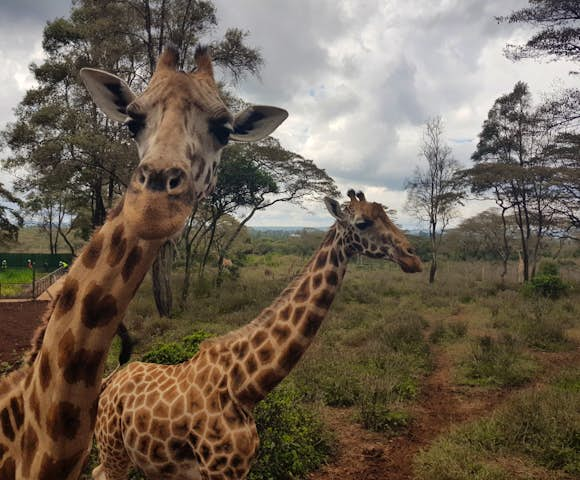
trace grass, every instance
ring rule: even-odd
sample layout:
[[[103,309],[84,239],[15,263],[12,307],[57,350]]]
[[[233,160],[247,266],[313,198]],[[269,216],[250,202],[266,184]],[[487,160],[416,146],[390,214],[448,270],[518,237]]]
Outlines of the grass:
[[[523,385],[532,379],[537,368],[531,358],[526,354],[513,337],[508,335],[497,339],[488,336],[484,336],[474,340],[468,357],[463,362],[463,383],[471,385],[505,387],[507,386],[514,387]]]
[[[344,285],[312,345],[281,388],[290,389],[277,404],[284,410],[288,401],[318,416],[320,408],[349,407],[354,421],[387,437],[405,430],[413,423],[413,413],[426,377],[432,370],[432,350],[444,352],[449,358],[454,370],[455,388],[466,392],[518,388],[534,381],[544,371],[533,351],[557,352],[570,350],[580,338],[578,292],[571,290],[567,299],[527,299],[516,284],[500,286],[493,278],[491,268],[486,270],[487,282],[470,274],[470,268],[481,271],[481,266],[463,263],[441,268],[439,277],[434,285],[427,284],[425,275],[407,275],[390,263],[374,262],[350,266]],[[126,322],[137,342],[134,358],[139,358],[157,345],[176,342],[198,329],[218,336],[247,323],[276,298],[306,259],[294,256],[271,255],[267,257],[255,256],[240,270],[240,279],[227,278],[221,288],[213,288],[210,282],[195,286],[192,298],[172,319],[160,318],[156,312],[149,279],[145,281],[129,309]],[[545,472],[570,470],[574,462],[567,457],[566,440],[562,440],[558,449],[537,462],[530,449],[542,441],[542,436],[531,436],[526,448],[515,448],[518,432],[507,434],[507,413],[501,422],[489,419],[474,426],[466,447],[454,435],[442,437],[417,460],[418,479],[483,480],[526,479],[509,466],[518,463],[523,471],[544,472],[534,478],[550,478]],[[579,377],[571,374],[554,381],[548,390],[570,408],[569,395],[578,392]],[[552,400],[541,407],[542,396],[533,396],[513,407],[510,414],[528,417],[534,404],[547,416],[557,402]],[[119,347],[114,343],[107,367],[114,368]],[[559,419],[551,428],[551,436],[560,428]],[[176,299],[180,280],[177,271],[175,282]],[[273,276],[263,274],[265,265],[274,272]],[[324,460],[314,455],[317,464]]]
[[[560,478],[570,475],[580,475],[580,395],[548,386],[544,389],[525,392],[510,400],[490,417],[471,423],[437,439],[428,449],[422,451],[415,459],[415,472],[418,480],[456,480],[487,479],[492,480],[538,478],[557,478],[549,473],[556,472]],[[549,470],[540,476],[530,477],[525,473],[514,471],[509,468],[521,462],[528,466],[527,471]],[[500,457],[511,458],[510,462],[497,462]]]
[[[24,268],[22,269],[10,269],[0,270],[0,297],[6,297],[19,296],[27,290],[30,290],[33,276],[31,269]]]

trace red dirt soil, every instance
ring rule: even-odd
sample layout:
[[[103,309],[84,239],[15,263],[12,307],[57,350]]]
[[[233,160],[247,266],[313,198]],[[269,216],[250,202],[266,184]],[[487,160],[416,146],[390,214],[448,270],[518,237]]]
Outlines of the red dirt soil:
[[[33,333],[40,321],[48,305],[47,301],[2,301],[0,304],[0,362],[13,362],[19,359],[24,351],[29,347]]]

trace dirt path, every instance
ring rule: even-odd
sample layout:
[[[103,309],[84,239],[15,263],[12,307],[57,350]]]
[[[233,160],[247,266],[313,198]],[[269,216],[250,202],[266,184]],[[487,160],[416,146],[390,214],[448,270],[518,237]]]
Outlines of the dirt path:
[[[459,424],[483,416],[493,410],[508,397],[521,389],[488,390],[454,385],[452,381],[452,364],[448,355],[441,347],[431,345],[431,351],[435,369],[425,380],[418,402],[411,410],[414,420],[408,431],[403,435],[389,439],[382,435],[367,431],[353,421],[354,413],[352,409],[327,408],[325,412],[325,420],[329,426],[338,435],[339,451],[337,457],[333,463],[310,475],[309,480],[413,480],[412,460],[420,449],[430,444],[438,435]],[[542,368],[542,372],[537,380],[524,388],[537,388],[542,386],[549,377],[571,365],[580,365],[580,347],[570,351],[557,353],[543,352],[532,353]]]
[[[29,347],[33,333],[41,319],[47,307],[48,302],[42,301],[0,301],[0,362],[12,362],[19,359],[23,351]]]
[[[483,396],[480,391],[454,386],[451,380],[451,363],[446,353],[439,347],[432,347],[434,369],[432,373],[425,381],[418,403],[412,410],[414,420],[412,426],[404,435],[388,439],[381,435],[370,432],[353,422],[353,411],[349,409],[328,409],[324,415],[329,427],[338,434],[339,452],[334,462],[308,477],[312,480],[412,480],[412,460],[419,449],[427,445],[438,435],[454,425],[482,415],[498,404],[507,393],[498,391],[488,391]]]

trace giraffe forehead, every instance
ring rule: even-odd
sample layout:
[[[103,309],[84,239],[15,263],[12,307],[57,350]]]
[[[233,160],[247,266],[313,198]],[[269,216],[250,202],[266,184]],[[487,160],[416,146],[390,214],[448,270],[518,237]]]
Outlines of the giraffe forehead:
[[[146,115],[147,111],[159,106],[161,111],[176,110],[184,113],[195,110],[201,111],[213,117],[224,116],[231,120],[231,115],[225,106],[214,83],[207,80],[206,76],[202,75],[188,74],[181,71],[177,72],[173,71],[152,80],[152,82],[142,95],[129,107],[129,111],[139,108]]]

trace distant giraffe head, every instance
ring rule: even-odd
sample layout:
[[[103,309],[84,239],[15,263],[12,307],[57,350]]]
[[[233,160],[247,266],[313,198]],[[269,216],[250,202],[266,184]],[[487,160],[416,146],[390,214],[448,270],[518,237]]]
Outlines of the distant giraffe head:
[[[329,211],[337,220],[338,230],[343,232],[345,242],[350,254],[359,253],[372,258],[384,258],[395,262],[407,273],[421,272],[422,268],[422,263],[404,234],[389,218],[382,205],[375,202],[367,202],[363,192],[355,193],[352,189],[348,191],[350,201],[342,207],[336,200],[326,198],[325,202]]]
[[[217,179],[216,174],[222,150],[229,140],[244,141],[256,141],[272,133],[287,116],[287,111],[275,107],[253,106],[234,116],[229,111],[220,97],[213,73],[211,58],[206,48],[198,47],[195,54],[196,70],[188,73],[177,69],[178,57],[176,50],[168,47],[159,58],[156,69],[147,88],[141,95],[136,95],[124,81],[116,76],[100,70],[86,68],[81,70],[81,77],[96,103],[109,118],[124,123],[137,143],[140,162],[131,179],[123,205],[128,220],[141,238],[150,239],[168,237],[179,231],[190,212],[193,204],[213,191]]]

